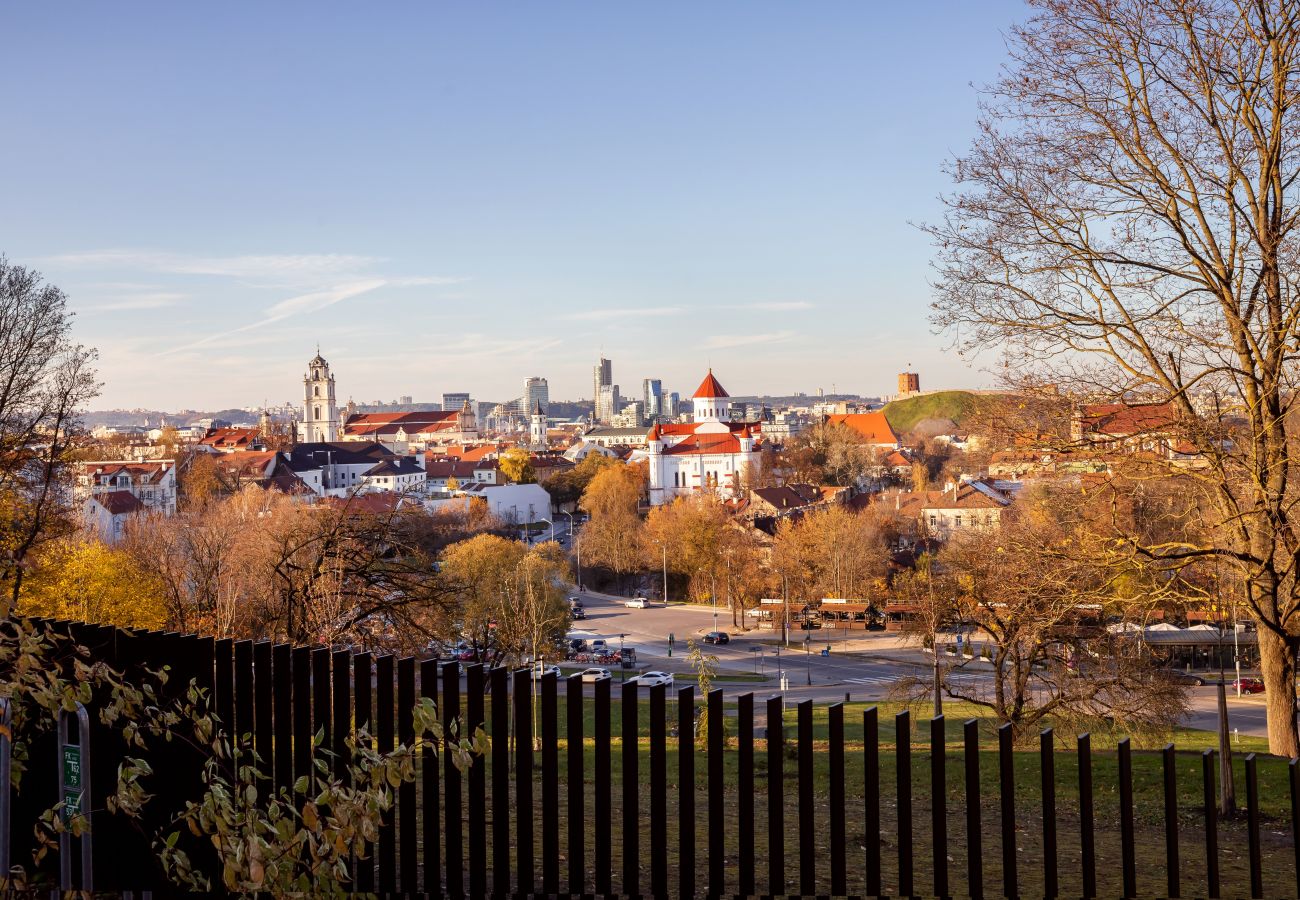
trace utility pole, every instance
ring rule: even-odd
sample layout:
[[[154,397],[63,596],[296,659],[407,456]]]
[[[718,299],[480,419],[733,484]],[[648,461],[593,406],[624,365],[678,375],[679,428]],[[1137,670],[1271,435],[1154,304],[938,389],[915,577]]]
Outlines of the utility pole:
[[[663,557],[663,601],[666,607],[668,601],[668,576],[666,552],[666,543],[662,545]]]

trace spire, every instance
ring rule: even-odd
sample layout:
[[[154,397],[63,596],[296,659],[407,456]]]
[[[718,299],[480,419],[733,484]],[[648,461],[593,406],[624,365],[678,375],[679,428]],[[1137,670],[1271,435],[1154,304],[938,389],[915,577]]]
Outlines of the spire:
[[[694,394],[692,399],[715,398],[726,398],[730,396],[713,374],[710,366],[706,376]]]

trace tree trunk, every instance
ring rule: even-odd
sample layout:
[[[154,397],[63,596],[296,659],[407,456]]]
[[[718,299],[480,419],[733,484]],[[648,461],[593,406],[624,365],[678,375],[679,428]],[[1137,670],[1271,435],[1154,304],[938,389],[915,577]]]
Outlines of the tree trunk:
[[[1297,638],[1284,638],[1261,624],[1257,632],[1263,680],[1266,690],[1267,723],[1270,753],[1287,758],[1300,757],[1300,738],[1297,733],[1295,679]]]

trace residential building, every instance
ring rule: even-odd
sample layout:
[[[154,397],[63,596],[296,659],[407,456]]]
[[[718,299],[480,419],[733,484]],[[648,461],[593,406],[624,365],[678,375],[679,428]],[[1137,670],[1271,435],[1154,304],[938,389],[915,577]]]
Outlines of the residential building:
[[[900,438],[889,423],[883,411],[834,415],[825,416],[825,423],[845,425],[860,435],[866,444],[876,450],[889,451],[901,449]]]
[[[74,496],[80,501],[95,496],[124,491],[133,497],[143,508],[169,516],[176,514],[177,503],[176,462],[170,459],[151,461],[95,461],[78,463],[75,470]]]
[[[422,492],[426,478],[423,466],[424,455],[413,456],[396,454],[379,442],[352,441],[302,443],[283,454],[290,469],[318,496],[340,496],[372,490],[385,491]]]
[[[223,428],[208,431],[198,443],[199,448],[206,451],[221,453],[228,453],[262,448],[261,428]]]
[[[1000,524],[1003,511],[1011,505],[1014,494],[1007,483],[993,483],[976,478],[947,485],[940,491],[887,491],[875,496],[873,502],[885,510],[891,510],[902,519],[912,521],[918,534],[945,540],[960,532],[996,529]]]
[[[611,418],[610,425],[616,428],[627,428],[644,427],[645,422],[644,407],[639,400],[625,405],[619,413]]]
[[[496,485],[476,482],[462,486],[460,494],[484,499],[491,513],[509,525],[525,525],[552,520],[551,496],[543,487],[537,483]]]
[[[618,427],[612,426],[591,428],[581,437],[585,441],[605,447],[644,447],[647,442],[647,433],[645,427],[641,425],[626,425]]]

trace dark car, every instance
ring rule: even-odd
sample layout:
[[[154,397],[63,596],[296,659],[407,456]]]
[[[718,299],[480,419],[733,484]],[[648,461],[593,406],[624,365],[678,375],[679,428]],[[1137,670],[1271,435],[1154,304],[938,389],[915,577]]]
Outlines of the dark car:
[[[811,620],[804,620],[799,623],[800,630],[809,630],[820,629],[822,625],[821,621]]]
[[[703,636],[703,642],[711,644],[727,644],[730,640],[730,636],[726,632],[716,631],[710,631]]]
[[[586,614],[584,610],[581,606],[576,606],[571,609],[571,618],[575,620],[586,620]]]

